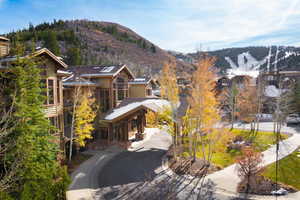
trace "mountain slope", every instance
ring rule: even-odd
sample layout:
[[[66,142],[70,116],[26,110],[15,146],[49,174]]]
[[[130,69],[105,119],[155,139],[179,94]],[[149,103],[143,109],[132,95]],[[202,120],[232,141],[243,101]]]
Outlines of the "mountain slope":
[[[270,47],[252,47],[234,48],[230,48],[219,50],[206,52],[208,55],[216,57],[216,61],[215,65],[220,69],[221,73],[225,73],[232,68],[233,70],[238,69],[242,71],[248,71],[262,69],[267,70],[267,68],[274,70],[277,63],[277,68],[283,70],[300,70],[300,48],[294,47],[283,47],[285,46],[278,47],[278,58],[276,63],[275,60],[277,47],[272,46],[270,51]],[[174,52],[168,51],[173,55],[179,60],[191,63],[195,62],[199,56],[202,52],[185,54]],[[270,56],[270,61],[268,60]]]
[[[176,58],[128,28],[118,24],[107,22],[102,22],[82,20],[63,21],[59,20],[52,23],[45,23],[35,26],[30,25],[29,28],[24,30],[7,34],[7,35],[13,42],[17,38],[26,44],[28,50],[34,46],[47,47],[55,53],[62,56],[65,62],[70,65],[85,65],[108,64],[127,64],[133,71],[136,75],[150,74],[154,75],[159,73],[164,63]],[[179,72],[190,70],[190,65],[177,60]]]

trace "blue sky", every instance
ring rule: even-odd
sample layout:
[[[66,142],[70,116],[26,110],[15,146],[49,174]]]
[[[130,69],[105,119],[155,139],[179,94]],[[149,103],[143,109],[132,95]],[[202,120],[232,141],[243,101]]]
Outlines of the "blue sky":
[[[231,47],[262,45],[291,45],[300,46],[300,0],[0,0],[0,34],[27,27],[30,21],[35,25],[47,21],[51,21],[54,19],[85,19],[116,22],[126,26],[137,32],[137,33],[158,45],[163,49],[167,49],[185,52],[192,52],[198,49],[209,50]]]

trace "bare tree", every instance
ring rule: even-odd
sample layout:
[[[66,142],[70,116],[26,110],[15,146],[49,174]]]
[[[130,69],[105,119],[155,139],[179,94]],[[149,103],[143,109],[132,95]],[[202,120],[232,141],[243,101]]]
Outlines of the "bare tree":
[[[74,89],[73,95],[72,116],[71,126],[70,135],[70,141],[69,154],[69,158],[68,159],[70,163],[72,158],[73,144],[74,137],[75,123],[76,108],[78,105],[80,100],[81,92],[81,87],[79,86],[75,86]]]
[[[248,147],[249,148],[244,148],[242,151],[242,156],[238,157],[236,162],[237,162],[236,168],[238,173],[238,176],[242,178],[242,179],[246,181],[246,189],[245,193],[248,194],[251,188],[250,179],[255,177],[262,169],[262,164],[261,166],[263,156],[260,152],[256,152],[252,149]]]

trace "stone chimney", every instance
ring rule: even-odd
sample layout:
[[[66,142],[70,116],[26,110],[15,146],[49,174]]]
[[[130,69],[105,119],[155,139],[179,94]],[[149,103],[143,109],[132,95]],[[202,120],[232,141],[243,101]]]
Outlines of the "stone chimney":
[[[0,57],[3,57],[8,55],[9,53],[10,47],[10,43],[9,39],[4,37],[0,36]]]

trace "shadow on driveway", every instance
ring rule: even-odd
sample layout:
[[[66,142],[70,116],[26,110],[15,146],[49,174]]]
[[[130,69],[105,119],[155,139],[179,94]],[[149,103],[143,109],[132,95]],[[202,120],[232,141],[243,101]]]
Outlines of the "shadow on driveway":
[[[101,172],[98,176],[99,183],[99,187],[107,187],[117,185],[122,185],[132,183],[148,181],[153,179],[157,174],[154,170],[161,166],[162,162],[162,157],[166,152],[166,150],[157,149],[151,148],[153,149],[148,149],[144,151],[129,152],[123,152],[119,154],[112,159],[102,168]]]

